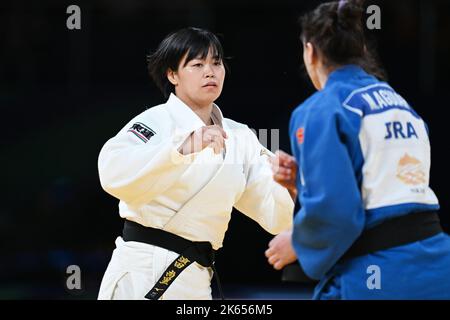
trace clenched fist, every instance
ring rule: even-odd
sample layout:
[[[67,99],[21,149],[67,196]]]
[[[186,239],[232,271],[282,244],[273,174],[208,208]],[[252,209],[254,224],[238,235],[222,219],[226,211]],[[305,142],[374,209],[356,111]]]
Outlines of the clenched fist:
[[[187,138],[183,144],[178,150],[181,154],[186,155],[202,151],[204,148],[209,147],[213,148],[215,154],[220,153],[225,147],[225,141],[228,137],[226,133],[220,126],[216,125],[211,125],[209,126],[204,126],[191,133],[191,135]]]
[[[272,166],[273,177],[275,181],[284,187],[290,192],[291,196],[295,199],[297,192],[296,182],[298,166],[296,161],[294,157],[280,150],[275,152],[275,157],[270,158],[271,168]]]

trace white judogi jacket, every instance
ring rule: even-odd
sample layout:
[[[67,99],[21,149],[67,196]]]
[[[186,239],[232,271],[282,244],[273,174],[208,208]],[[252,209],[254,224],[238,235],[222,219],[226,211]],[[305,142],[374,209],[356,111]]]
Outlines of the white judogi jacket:
[[[212,116],[214,122],[221,125],[228,135],[224,154],[215,155],[212,148],[208,147],[200,152],[188,155],[181,155],[177,150],[193,131],[205,125],[199,117],[173,93],[166,103],[146,110],[132,120],[114,137],[107,141],[100,153],[98,166],[101,184],[104,190],[120,200],[119,207],[120,216],[146,226],[162,229],[193,241],[210,241],[214,249],[220,249],[234,207],[258,223],[270,233],[276,234],[292,226],[294,203],[287,190],[273,181],[271,169],[267,159],[267,151],[259,142],[255,134],[245,125],[223,117],[219,108],[214,104]]]

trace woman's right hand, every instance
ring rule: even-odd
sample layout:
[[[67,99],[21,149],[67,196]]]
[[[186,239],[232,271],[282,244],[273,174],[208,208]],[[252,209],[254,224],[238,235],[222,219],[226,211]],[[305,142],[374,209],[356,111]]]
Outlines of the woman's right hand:
[[[186,155],[202,151],[205,148],[209,146],[213,148],[215,154],[219,154],[225,147],[225,143],[224,140],[228,138],[226,133],[220,126],[216,125],[211,125],[209,126],[204,126],[191,133],[191,134],[180,147],[178,150],[181,154]]]
[[[268,259],[268,263],[272,265],[276,270],[281,270],[285,266],[296,261],[297,257],[291,241],[292,235],[292,228],[279,234],[272,239],[269,243],[269,248],[265,251],[265,255]]]

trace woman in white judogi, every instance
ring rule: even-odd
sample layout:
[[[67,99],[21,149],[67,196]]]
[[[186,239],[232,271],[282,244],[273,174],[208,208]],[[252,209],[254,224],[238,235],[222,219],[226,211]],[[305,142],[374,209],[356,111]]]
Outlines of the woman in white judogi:
[[[160,229],[192,241],[209,241],[215,251],[221,247],[233,207],[257,222],[270,233],[276,234],[291,227],[294,203],[288,191],[273,181],[271,168],[268,162],[269,151],[262,146],[255,135],[247,126],[223,117],[221,111],[213,102],[220,96],[225,76],[222,47],[216,36],[206,30],[187,28],[172,34],[162,41],[157,51],[149,57],[149,70],[153,79],[166,95],[170,94],[166,103],[149,109],[134,118],[114,137],[105,144],[100,153],[98,165],[101,184],[104,190],[120,200],[119,207],[120,216],[143,226]],[[122,237],[118,237],[113,255],[103,278],[98,299],[143,299],[179,254],[162,247],[135,241],[124,241]],[[161,299],[211,299],[211,269],[194,262],[181,272],[162,295]]]

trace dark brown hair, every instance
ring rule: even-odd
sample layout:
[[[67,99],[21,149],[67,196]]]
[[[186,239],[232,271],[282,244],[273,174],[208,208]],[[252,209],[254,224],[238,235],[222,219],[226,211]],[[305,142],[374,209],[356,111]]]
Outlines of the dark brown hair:
[[[212,50],[213,58],[223,62],[224,56],[222,45],[216,35],[207,30],[192,27],[188,27],[169,34],[159,45],[156,51],[147,57],[149,75],[160,90],[161,90],[165,97],[168,97],[170,93],[174,91],[174,87],[167,78],[167,70],[177,71],[182,58],[186,55],[185,65],[190,61],[196,58],[203,59],[207,57],[209,51]]]
[[[367,72],[375,76],[381,80],[386,80],[387,76],[386,73],[378,61],[374,47],[376,46],[373,41],[368,41],[365,33],[363,19],[363,1],[359,0],[350,0],[344,1],[328,2],[320,5],[315,9],[301,16],[299,21],[302,29],[301,37],[302,43],[311,42],[318,51],[324,63],[328,67],[336,67],[347,64],[355,64],[360,66]]]

